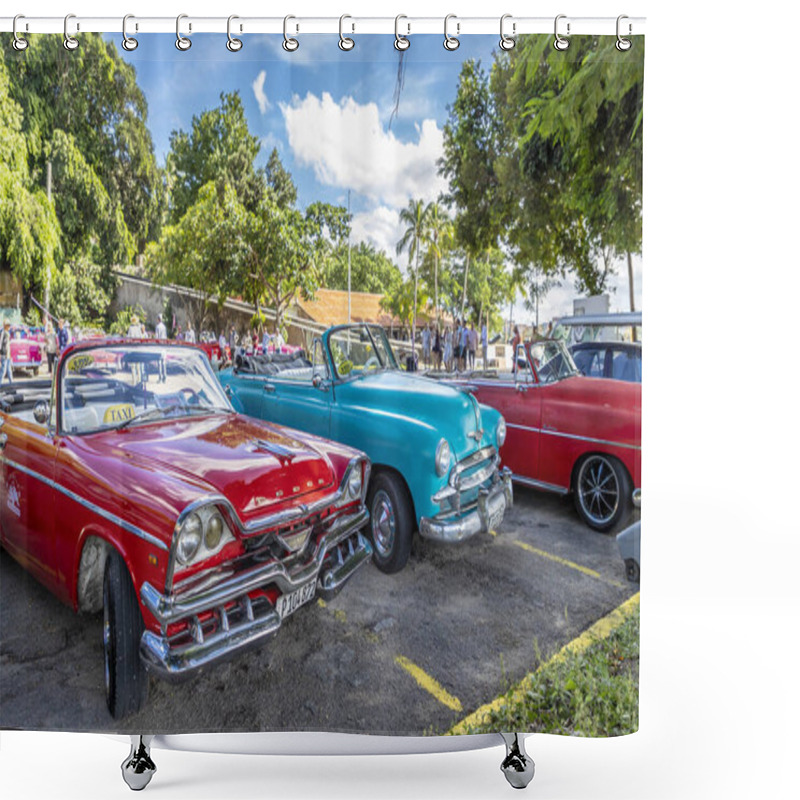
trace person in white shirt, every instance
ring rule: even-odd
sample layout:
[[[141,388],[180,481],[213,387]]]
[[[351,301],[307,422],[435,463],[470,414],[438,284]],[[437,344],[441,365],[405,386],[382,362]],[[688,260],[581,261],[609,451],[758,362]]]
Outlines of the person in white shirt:
[[[281,352],[285,344],[284,338],[280,329],[277,329],[275,334],[273,338],[276,352]]]
[[[196,343],[196,338],[195,333],[193,329],[191,321],[187,322],[187,328],[185,333],[184,340],[191,343]]]
[[[158,339],[167,339],[167,332],[166,327],[163,321],[163,315],[159,313],[157,324],[155,328],[155,337]]]
[[[140,339],[144,338],[144,331],[137,315],[133,315],[127,332],[127,337],[133,339]]]
[[[262,350],[263,354],[267,354],[269,347],[271,337],[268,330],[265,327],[262,340]]]

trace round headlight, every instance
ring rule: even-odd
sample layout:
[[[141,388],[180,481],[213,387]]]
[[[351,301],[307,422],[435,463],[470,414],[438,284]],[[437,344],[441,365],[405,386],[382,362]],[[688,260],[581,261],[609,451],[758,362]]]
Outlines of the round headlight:
[[[500,416],[497,426],[496,433],[498,447],[502,447],[506,439],[507,429],[506,423],[504,418]]]
[[[193,513],[187,517],[182,526],[179,533],[176,554],[178,561],[183,565],[188,564],[194,557],[197,553],[203,537],[203,527],[200,518],[197,514]]]
[[[223,535],[224,525],[222,518],[219,513],[214,512],[207,523],[205,534],[205,545],[208,550],[213,551],[219,546]]]
[[[437,475],[444,476],[447,472],[450,465],[451,457],[451,453],[449,443],[443,438],[438,444],[435,455],[435,466]]]
[[[351,470],[347,486],[347,492],[352,499],[355,499],[360,496],[362,489],[362,469],[360,464],[357,465]]]

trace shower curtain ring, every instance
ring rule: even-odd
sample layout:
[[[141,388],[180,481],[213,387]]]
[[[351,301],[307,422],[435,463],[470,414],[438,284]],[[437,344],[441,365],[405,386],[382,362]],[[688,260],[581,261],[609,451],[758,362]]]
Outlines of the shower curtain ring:
[[[18,20],[25,19],[24,15],[19,14],[13,18],[12,31],[13,35],[12,46],[16,51],[21,52],[28,48],[29,42],[24,38],[19,36],[17,29]]]
[[[348,37],[345,37],[343,33],[343,24],[345,19],[352,19],[351,15],[345,14],[340,17],[339,24],[339,37],[340,37],[338,45],[341,50],[346,51],[353,50],[355,43],[353,39]],[[351,28],[354,32],[354,24],[351,23]]]
[[[136,18],[132,14],[128,14],[123,17],[122,26],[122,38],[123,36],[122,45],[123,49],[129,52],[135,50],[138,46],[138,39],[127,36],[127,20]]]
[[[284,40],[282,44],[284,50],[288,52],[292,52],[298,49],[299,45],[299,41],[295,38],[288,37],[288,24],[289,20],[294,20],[297,18],[291,15],[287,15],[284,19],[283,32]]]
[[[456,51],[460,45],[460,41],[457,37],[460,32],[460,22],[456,22],[456,37],[450,36],[448,32],[448,24],[450,19],[457,19],[456,14],[449,14],[445,17],[444,26],[444,37],[443,47],[449,51]]]
[[[570,43],[568,39],[561,37],[558,30],[559,20],[567,18],[567,15],[561,14],[556,16],[554,26],[554,40],[553,45],[556,50],[564,51],[568,48]],[[570,35],[570,23],[567,21],[567,35]]]
[[[232,21],[240,18],[234,14],[228,17],[227,26],[227,38],[226,47],[231,52],[237,52],[242,49],[243,45],[242,40],[232,36],[231,29],[231,25]]]
[[[504,24],[506,19],[512,19],[512,14],[503,14],[500,20],[500,40],[499,45],[502,50],[509,51],[514,48],[516,41],[514,36],[516,32],[516,23],[512,21],[512,35],[506,35],[504,31]]]
[[[188,51],[192,45],[191,40],[181,34],[180,27],[181,20],[188,18],[188,14],[179,14],[176,19],[176,40],[175,47],[181,51]],[[191,24],[190,27],[190,32],[191,30]]]
[[[617,41],[615,45],[619,52],[624,52],[630,50],[632,46],[632,42],[630,39],[622,37],[620,32],[621,26],[620,24],[623,19],[630,19],[625,15],[620,15],[617,19],[616,29]],[[630,36],[631,30],[631,26],[629,22],[628,27],[628,33]]]
[[[395,19],[395,38],[394,47],[399,51],[407,50],[410,46],[410,39],[399,33],[399,21],[402,19],[407,19],[407,16],[400,14]],[[410,26],[407,22],[407,29],[410,34]]]
[[[77,18],[75,14],[66,14],[64,22],[64,36],[63,45],[66,50],[73,51],[77,49],[80,42],[69,34],[68,29],[69,20]]]

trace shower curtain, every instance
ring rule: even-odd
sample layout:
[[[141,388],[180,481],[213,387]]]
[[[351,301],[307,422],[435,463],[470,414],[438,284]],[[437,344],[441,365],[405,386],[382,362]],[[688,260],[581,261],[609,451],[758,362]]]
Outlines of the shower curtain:
[[[2,452],[0,587],[0,727],[15,729],[137,732],[310,731],[420,735],[529,731],[616,737],[638,728],[638,622],[641,384],[602,370],[641,357],[641,320],[607,331],[583,325],[585,343],[603,344],[584,364],[565,316],[641,310],[641,171],[644,38],[628,47],[616,36],[476,35],[414,35],[325,34],[243,35],[232,20],[229,34],[135,34],[29,34],[25,48],[4,43],[0,68],[0,274],[3,357],[15,382],[0,388]],[[228,425],[307,424],[300,409],[324,396],[328,415],[349,414],[355,440],[335,421],[315,444],[335,467],[334,441],[367,452],[372,467],[355,489],[371,516],[358,539],[373,554],[332,597],[314,583],[281,606],[274,587],[256,598],[280,610],[280,627],[270,640],[173,683],[144,671],[129,713],[109,714],[109,670],[119,669],[114,630],[137,651],[151,629],[165,648],[204,644],[237,623],[227,599],[212,620],[193,610],[178,624],[154,621],[155,602],[141,575],[172,556],[185,532],[172,517],[180,482],[196,486],[221,471],[256,503],[253,462],[213,461],[206,448],[236,450],[238,433],[214,433],[201,413],[124,425],[140,408],[119,396],[125,381],[152,397],[191,368],[160,354],[136,360],[148,340],[200,351]],[[510,466],[503,509],[462,541],[435,541],[436,519],[468,511],[446,505],[423,523],[431,495],[486,477],[458,459],[466,446],[492,449],[492,497]],[[295,394],[272,388],[277,418],[232,397],[260,377],[261,370],[283,370]],[[236,569],[221,556],[237,543],[236,519],[222,516],[219,551],[212,516],[198,517],[215,569]],[[115,395],[95,422],[64,427],[76,401],[88,407],[103,390]],[[133,635],[121,629],[110,583],[131,581]],[[404,523],[414,531],[401,570],[379,568]],[[285,472],[305,458],[260,438],[247,434]],[[465,442],[421,443],[461,418]],[[393,429],[417,443],[393,468]],[[175,536],[159,546],[138,503]],[[306,539],[288,556],[265,549],[262,558],[302,559]],[[350,324],[346,338],[325,338],[330,327]],[[312,542],[324,520],[315,519],[305,534]],[[72,391],[79,380],[92,381],[91,391]]]

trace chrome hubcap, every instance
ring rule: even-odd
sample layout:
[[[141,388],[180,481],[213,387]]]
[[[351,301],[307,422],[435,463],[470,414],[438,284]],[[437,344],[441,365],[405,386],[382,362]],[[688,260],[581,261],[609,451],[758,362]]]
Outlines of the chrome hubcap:
[[[373,539],[376,549],[381,556],[385,557],[390,555],[393,547],[396,529],[396,522],[394,510],[391,500],[385,491],[380,490],[376,493],[373,503],[371,519]]]
[[[608,523],[613,517],[618,508],[620,500],[619,487],[616,474],[610,462],[605,458],[598,456],[588,459],[581,467],[578,483],[578,489],[581,506],[588,518],[596,524],[601,525]]]

